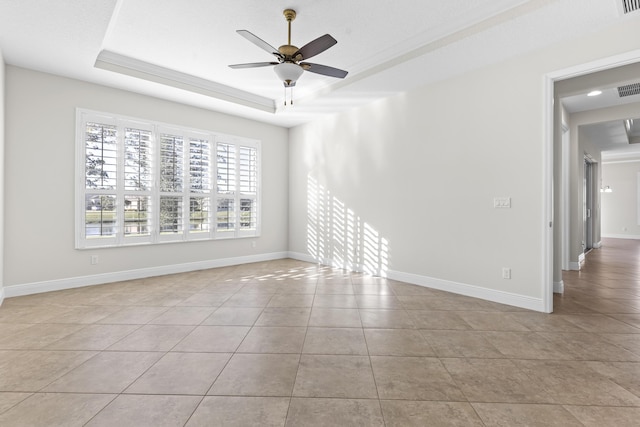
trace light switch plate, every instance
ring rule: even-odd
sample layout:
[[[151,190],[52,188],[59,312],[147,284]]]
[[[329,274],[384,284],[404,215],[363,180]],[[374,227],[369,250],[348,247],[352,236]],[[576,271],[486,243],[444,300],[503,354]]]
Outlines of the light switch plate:
[[[494,208],[511,208],[511,201],[510,197],[494,197]]]

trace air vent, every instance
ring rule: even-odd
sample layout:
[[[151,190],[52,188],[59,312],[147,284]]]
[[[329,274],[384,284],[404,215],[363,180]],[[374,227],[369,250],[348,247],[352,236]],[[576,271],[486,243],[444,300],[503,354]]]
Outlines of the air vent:
[[[618,87],[618,89],[619,97],[624,97],[629,96],[636,95],[640,94],[640,83],[635,83],[631,84]]]
[[[622,4],[623,10],[625,14],[630,13],[636,11],[640,9],[640,0],[621,0]]]

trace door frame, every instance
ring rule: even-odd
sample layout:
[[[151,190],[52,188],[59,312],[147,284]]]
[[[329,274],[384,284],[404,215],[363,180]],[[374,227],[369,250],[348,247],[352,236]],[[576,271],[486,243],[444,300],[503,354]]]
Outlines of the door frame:
[[[561,144],[561,131],[558,127],[560,135],[557,142],[555,141],[556,127],[561,125],[561,119],[556,120],[556,113],[560,110],[559,101],[555,99],[554,83],[558,81],[589,74],[635,63],[640,62],[640,49],[570,67],[549,72],[543,76],[543,132],[542,155],[543,188],[542,200],[542,220],[540,226],[542,241],[541,268],[542,274],[541,286],[543,311],[549,313],[553,312],[553,271],[554,263],[562,263],[561,254],[554,254],[554,238],[553,234],[554,216],[554,191],[561,192],[561,182],[554,182],[554,160],[553,155],[555,144]],[[560,235],[565,234],[562,229]]]
[[[595,206],[594,199],[595,191],[594,184],[596,180],[598,163],[588,154],[584,153],[583,198],[583,254],[594,248],[594,241],[593,237],[594,233],[594,216]]]
[[[562,146],[561,185],[562,185],[560,194],[561,212],[560,237],[561,235],[561,270],[570,270],[570,264],[570,196],[570,132],[569,125],[563,121],[562,124]],[[564,285],[561,280],[561,289],[554,290],[562,294],[564,290]]]

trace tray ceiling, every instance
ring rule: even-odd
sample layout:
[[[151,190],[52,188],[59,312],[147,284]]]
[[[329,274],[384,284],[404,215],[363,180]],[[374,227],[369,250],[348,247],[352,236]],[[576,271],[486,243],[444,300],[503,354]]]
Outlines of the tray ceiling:
[[[620,9],[615,1],[589,0],[565,0],[552,2],[543,0],[400,0],[394,2],[363,0],[290,0],[286,1],[238,0],[233,1],[209,0],[156,0],[116,1],[61,0],[57,2],[0,0],[0,47],[7,63],[142,93],[288,127],[310,120],[318,115],[356,106],[452,75],[458,74],[609,25],[620,19]],[[246,29],[276,47],[287,42],[287,24],[281,12],[286,8],[296,9],[297,17],[292,24],[292,43],[299,47],[328,32],[339,43],[312,59],[316,62],[347,70],[349,74],[344,81],[305,72],[294,90],[295,107],[283,108],[284,89],[271,68],[232,70],[227,64],[269,61],[273,58],[235,33],[239,29]]]

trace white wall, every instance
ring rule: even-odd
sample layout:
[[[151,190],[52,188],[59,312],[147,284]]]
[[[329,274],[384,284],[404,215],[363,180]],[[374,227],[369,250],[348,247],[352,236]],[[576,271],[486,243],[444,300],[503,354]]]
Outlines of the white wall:
[[[424,87],[393,98],[321,121],[292,129],[290,133],[290,250],[303,258],[330,259],[337,264],[352,263],[365,269],[386,269],[391,277],[408,278],[423,284],[537,309],[544,310],[543,241],[545,218],[542,209],[544,203],[543,146],[545,138],[543,126],[543,83],[545,74],[601,58],[640,48],[640,29],[636,21],[627,21],[613,28]],[[493,209],[494,196],[510,196],[512,209]],[[512,268],[512,280],[501,279],[502,267]]]
[[[640,239],[640,227],[638,215],[639,208],[638,204],[639,194],[638,173],[640,173],[640,159],[633,161],[604,163],[602,170],[602,185],[611,187],[612,193],[602,193],[602,233],[604,237]]]
[[[15,285],[32,285],[30,290],[42,290],[42,282],[65,286],[118,278],[119,273],[141,269],[147,272],[166,271],[167,266],[184,265],[211,265],[216,260],[235,260],[244,261],[286,255],[288,230],[287,226],[288,186],[288,137],[286,129],[128,92],[15,67],[6,66],[6,140],[5,247],[5,283],[7,295],[20,294]],[[75,111],[76,107],[108,112],[257,139],[262,140],[263,180],[262,237],[255,239],[246,239],[168,244],[134,247],[85,250],[74,250],[74,187]],[[92,254],[99,255],[100,264],[91,266],[89,261]],[[250,244],[256,240],[256,249]]]
[[[5,102],[5,65],[2,53],[0,49],[0,211],[2,218],[0,221],[0,305],[4,297],[4,213],[4,199],[5,177],[5,162],[4,158],[5,144],[5,112],[4,108]]]

